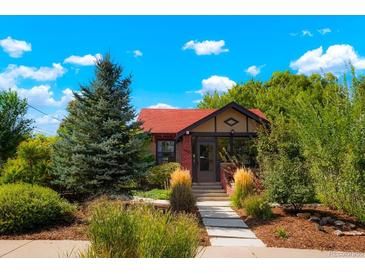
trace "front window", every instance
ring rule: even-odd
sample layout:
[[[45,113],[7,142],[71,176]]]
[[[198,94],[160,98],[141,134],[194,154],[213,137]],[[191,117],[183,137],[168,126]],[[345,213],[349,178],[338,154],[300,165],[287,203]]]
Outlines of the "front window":
[[[255,140],[251,138],[239,137],[234,137],[233,139],[232,148],[232,152],[234,156],[242,162],[245,166],[249,167],[253,167],[257,165],[256,160],[257,153],[256,146],[254,141]]]
[[[160,140],[158,141],[157,142],[157,164],[172,162],[176,161],[175,158],[175,143],[174,141],[166,140]]]

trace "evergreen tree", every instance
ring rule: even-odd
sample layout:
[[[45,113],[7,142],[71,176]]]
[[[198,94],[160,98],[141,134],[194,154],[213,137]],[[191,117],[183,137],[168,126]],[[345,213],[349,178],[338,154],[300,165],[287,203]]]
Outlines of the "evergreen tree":
[[[53,183],[68,193],[76,195],[80,198],[94,194],[109,192],[129,182],[142,173],[150,163],[146,159],[147,152],[146,147],[148,136],[140,129],[140,123],[135,120],[135,112],[130,103],[130,92],[131,76],[122,77],[123,68],[109,60],[111,56],[107,55],[96,63],[96,79],[88,86],[81,86],[81,93],[74,93],[76,99],[68,105],[69,114],[62,124],[59,131],[60,139],[55,145],[53,158],[54,166],[54,172],[57,178]]]

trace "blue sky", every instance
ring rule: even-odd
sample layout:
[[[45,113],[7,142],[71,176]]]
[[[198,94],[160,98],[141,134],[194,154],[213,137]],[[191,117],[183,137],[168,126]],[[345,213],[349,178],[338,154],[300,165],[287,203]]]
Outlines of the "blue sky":
[[[29,115],[36,120],[37,130],[52,134],[57,129],[59,121],[66,114],[65,107],[72,98],[71,90],[78,90],[80,84],[87,84],[93,77],[93,60],[101,54],[110,52],[113,59],[125,68],[125,72],[133,75],[132,102],[137,111],[145,107],[166,107],[193,108],[205,92],[216,90],[223,92],[235,84],[252,78],[267,80],[275,70],[290,70],[296,73],[330,72],[340,75],[350,61],[360,71],[365,69],[365,38],[362,30],[365,23],[365,17],[347,16],[96,16],[10,16],[0,16],[0,89],[15,88],[22,97],[28,98],[30,104],[48,115],[30,109]]]

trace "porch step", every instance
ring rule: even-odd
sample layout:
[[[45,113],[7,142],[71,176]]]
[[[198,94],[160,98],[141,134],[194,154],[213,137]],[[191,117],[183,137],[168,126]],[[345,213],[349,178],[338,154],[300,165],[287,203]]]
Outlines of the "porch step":
[[[201,197],[196,197],[197,202],[210,201],[228,201],[231,199],[227,196],[213,197],[203,197],[199,196]]]
[[[225,195],[225,191],[221,188],[220,189],[216,188],[217,189],[211,188],[213,189],[202,188],[200,189],[192,188],[192,190],[194,194],[207,193],[224,193]]]
[[[201,192],[199,193],[195,193],[193,194],[197,197],[227,197],[227,194],[224,192]]]
[[[194,186],[193,184],[192,189],[193,190],[222,190],[222,186],[218,185],[206,187],[207,186]]]
[[[203,184],[199,183],[194,183],[193,182],[192,187],[207,188],[215,188],[217,187],[222,188],[221,184],[219,183],[207,183]]]

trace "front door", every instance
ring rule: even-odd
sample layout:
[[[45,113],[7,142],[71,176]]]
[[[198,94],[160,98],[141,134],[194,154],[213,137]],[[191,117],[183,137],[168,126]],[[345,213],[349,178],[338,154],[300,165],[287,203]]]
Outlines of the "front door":
[[[198,182],[212,182],[216,181],[216,161],[215,157],[216,153],[215,142],[210,142],[204,141],[206,142],[198,142],[197,145],[197,156],[198,161],[197,166],[197,178]]]

